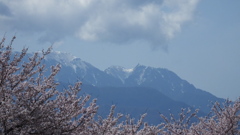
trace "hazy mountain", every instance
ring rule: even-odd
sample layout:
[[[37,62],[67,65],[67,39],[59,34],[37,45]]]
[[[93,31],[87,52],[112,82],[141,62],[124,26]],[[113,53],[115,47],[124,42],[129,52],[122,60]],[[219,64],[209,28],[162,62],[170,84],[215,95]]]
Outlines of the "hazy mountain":
[[[86,84],[89,84],[95,86],[118,86],[122,85],[121,81],[118,79],[110,75],[109,75],[90,64],[84,61],[83,61],[79,58],[77,58],[68,53],[53,52],[48,55],[47,56],[44,62],[44,64],[46,64],[48,66],[59,64],[61,65],[61,70],[57,76],[57,80],[58,80],[62,82],[70,83],[71,84],[77,81],[81,81]]]
[[[207,112],[211,109],[207,106],[211,106],[211,101],[216,101],[223,102],[224,100],[217,97],[207,92],[200,89],[195,88],[194,86],[185,80],[182,79],[173,72],[166,69],[149,67],[141,65],[137,65],[131,72],[128,77],[124,80],[124,86],[130,86],[147,87],[156,89],[163,93],[165,95],[169,97],[174,100],[183,102],[191,106],[202,109],[203,111]],[[113,75],[113,71],[111,75],[113,76],[117,76]]]
[[[121,87],[121,90],[127,90],[131,87],[142,89],[152,89],[156,90],[162,94],[175,101],[184,103],[192,107],[199,108],[205,112],[208,112],[211,108],[207,106],[212,104],[210,101],[218,101],[223,102],[223,99],[218,98],[211,94],[205,91],[196,88],[191,84],[185,80],[182,79],[173,72],[166,69],[160,68],[155,68],[141,65],[137,65],[134,69],[126,69],[122,67],[118,66],[112,66],[108,68],[104,71],[102,71],[90,64],[84,61],[79,58],[74,57],[67,53],[54,52],[47,56],[44,62],[48,66],[52,65],[61,64],[62,68],[60,72],[57,77],[58,81],[66,83],[71,84],[77,81],[82,81],[84,85],[91,85],[97,87],[111,87],[116,94],[120,89],[116,90],[118,86]],[[129,98],[133,98],[135,95],[124,95]],[[125,104],[125,108],[129,106],[129,104]],[[149,90],[150,95],[152,91]],[[105,95],[109,98],[111,96]],[[121,101],[124,102],[125,98]],[[152,96],[147,96],[150,98]]]

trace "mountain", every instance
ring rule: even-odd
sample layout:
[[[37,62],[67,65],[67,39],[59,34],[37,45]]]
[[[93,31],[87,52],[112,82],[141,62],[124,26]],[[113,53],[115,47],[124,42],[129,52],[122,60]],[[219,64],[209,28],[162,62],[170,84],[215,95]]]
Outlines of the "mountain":
[[[54,52],[53,52],[46,56],[46,57],[43,63],[47,65],[48,68],[52,65],[60,64],[61,66],[61,70],[57,76],[57,80],[61,82],[67,82],[70,84],[75,83],[73,82],[79,81],[84,82],[82,83],[87,84],[95,86],[118,86],[122,85],[122,84],[119,79],[116,78],[102,71],[90,64],[84,61],[83,61],[79,58],[77,58],[68,53]]]
[[[211,108],[207,107],[211,105],[211,101],[213,102],[217,101],[220,102],[224,102],[224,100],[219,98],[218,98],[210,93],[207,92],[200,89],[195,88],[194,85],[191,84],[185,80],[182,79],[173,72],[166,69],[149,67],[142,65],[137,65],[129,74],[127,78],[125,78],[124,83],[125,81],[124,86],[129,87],[137,86],[138,87],[147,87],[156,89],[163,93],[163,94],[176,101],[179,101],[200,109],[206,112],[209,112]],[[118,75],[114,75],[115,71],[110,74],[107,72],[105,72],[114,77]],[[114,71],[114,69],[110,70]]]
[[[77,81],[82,81],[84,85],[90,85],[100,89],[103,87],[107,89],[111,88],[115,92],[126,90],[128,90],[131,88],[136,88],[149,90],[149,93],[153,92],[148,89],[153,89],[166,96],[172,100],[179,103],[180,102],[190,107],[199,108],[206,113],[210,111],[211,102],[219,101],[220,102],[224,102],[224,99],[219,98],[205,91],[196,88],[191,84],[185,80],[182,79],[173,72],[167,69],[150,67],[142,65],[138,65],[132,69],[127,69],[123,67],[117,66],[112,66],[103,71],[84,61],[79,58],[73,57],[71,54],[67,53],[54,52],[47,56],[43,63],[48,66],[52,65],[61,64],[61,70],[56,79],[60,82],[71,84]],[[134,94],[130,95],[124,95],[129,98],[133,98]],[[124,104],[126,108],[129,107],[128,104]],[[109,98],[111,96],[106,96]],[[150,98],[152,96],[147,96]],[[124,98],[122,102],[124,102]]]

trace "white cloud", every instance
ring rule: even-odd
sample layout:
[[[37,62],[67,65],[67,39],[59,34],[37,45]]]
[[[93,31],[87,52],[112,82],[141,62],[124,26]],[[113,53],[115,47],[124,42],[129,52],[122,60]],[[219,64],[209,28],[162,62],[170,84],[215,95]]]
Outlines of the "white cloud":
[[[12,15],[7,17],[0,14],[0,28],[2,28],[6,31],[17,31],[29,33],[43,33],[39,40],[43,42],[53,42],[60,41],[62,38],[70,36],[75,36],[84,41],[109,42],[116,44],[124,44],[128,42],[132,42],[141,40],[145,41],[154,46],[164,46],[165,42],[166,42],[174,37],[176,33],[180,32],[182,25],[193,17],[194,10],[199,0],[147,0],[149,1],[141,0],[62,0],[12,0],[6,1],[0,0],[1,6],[5,7],[7,13]]]

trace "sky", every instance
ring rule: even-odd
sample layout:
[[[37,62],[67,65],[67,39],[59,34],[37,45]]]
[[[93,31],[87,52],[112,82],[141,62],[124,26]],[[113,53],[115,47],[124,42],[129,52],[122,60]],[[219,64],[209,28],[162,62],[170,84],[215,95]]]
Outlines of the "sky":
[[[172,71],[198,88],[205,90],[219,97],[235,100],[240,96],[240,0],[133,0],[0,0],[0,36],[5,36],[9,41],[14,34],[17,37],[14,43],[14,49],[18,51],[24,47],[28,47],[30,51],[38,51],[47,48],[52,45],[54,51],[68,52],[79,58],[90,63],[99,69],[103,70],[110,66],[115,65],[122,66],[126,68],[133,68],[138,64],[155,67],[166,68]]]

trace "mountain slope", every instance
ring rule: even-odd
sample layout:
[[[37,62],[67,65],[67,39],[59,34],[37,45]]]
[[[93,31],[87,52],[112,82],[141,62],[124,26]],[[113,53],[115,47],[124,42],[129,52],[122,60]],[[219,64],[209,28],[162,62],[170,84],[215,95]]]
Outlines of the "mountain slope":
[[[157,90],[156,89],[140,87],[96,87],[85,85],[83,85],[82,89],[82,93],[86,93],[90,94],[93,98],[97,98],[97,103],[99,107],[98,115],[105,116],[107,116],[109,112],[111,105],[116,105],[116,111],[114,111],[118,113],[122,113],[125,115],[129,114],[134,118],[139,118],[141,114],[147,113],[147,117],[143,120],[148,122],[151,124],[159,124],[162,120],[161,116],[160,118],[160,113],[163,114],[168,117],[170,113],[174,114],[176,117],[181,110],[181,108],[192,108],[193,111],[195,109],[184,103],[172,100]],[[200,110],[199,115],[203,115],[203,114]]]

